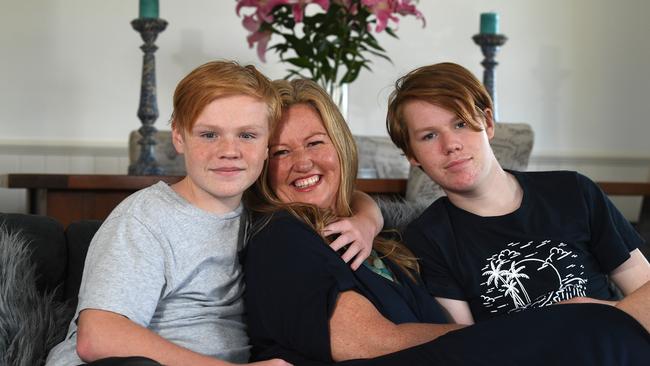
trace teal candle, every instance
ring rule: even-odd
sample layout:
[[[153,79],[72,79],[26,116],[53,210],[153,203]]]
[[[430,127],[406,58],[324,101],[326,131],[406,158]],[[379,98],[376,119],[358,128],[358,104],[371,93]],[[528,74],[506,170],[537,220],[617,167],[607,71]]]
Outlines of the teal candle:
[[[158,18],[159,14],[159,0],[139,0],[139,18]]]
[[[480,18],[480,34],[499,34],[499,17],[497,13],[489,12],[491,13],[481,13]]]

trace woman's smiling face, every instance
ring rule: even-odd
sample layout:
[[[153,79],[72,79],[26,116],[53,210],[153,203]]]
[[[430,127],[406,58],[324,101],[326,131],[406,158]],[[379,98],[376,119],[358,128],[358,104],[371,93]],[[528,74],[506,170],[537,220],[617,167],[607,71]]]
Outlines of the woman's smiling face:
[[[271,188],[280,200],[286,203],[293,202],[310,203],[322,208],[334,208],[337,194],[341,181],[340,166],[337,152],[329,137],[317,110],[309,104],[303,103],[293,105],[283,111],[282,117],[272,138],[269,145],[269,183]]]

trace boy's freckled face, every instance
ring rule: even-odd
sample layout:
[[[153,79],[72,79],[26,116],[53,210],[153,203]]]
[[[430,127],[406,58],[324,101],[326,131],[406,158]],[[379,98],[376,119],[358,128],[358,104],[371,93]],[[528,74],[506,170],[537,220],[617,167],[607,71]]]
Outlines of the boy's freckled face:
[[[491,120],[483,131],[476,131],[454,113],[444,108],[424,101],[415,100],[409,102],[404,106],[403,113],[408,129],[410,144],[413,155],[409,160],[413,165],[420,166],[431,179],[437,183],[447,192],[467,192],[478,188],[490,172],[495,161],[489,142],[494,132],[494,127]]]
[[[239,206],[243,192],[254,183],[260,174],[267,156],[269,132],[267,104],[260,100],[246,95],[236,95],[218,98],[207,105],[198,117],[191,131],[173,131],[173,142],[178,152],[184,154],[187,176],[184,180],[185,184],[174,186],[179,194],[198,207],[216,213],[225,213]]]

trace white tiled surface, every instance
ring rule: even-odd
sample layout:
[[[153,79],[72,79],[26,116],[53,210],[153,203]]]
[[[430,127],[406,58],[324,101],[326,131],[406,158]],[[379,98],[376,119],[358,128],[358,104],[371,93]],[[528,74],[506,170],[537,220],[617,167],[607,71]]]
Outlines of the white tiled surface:
[[[21,173],[43,173],[45,170],[45,164],[46,156],[40,155],[29,155],[27,156],[15,156],[19,159],[19,163],[18,172]]]
[[[129,164],[126,149],[109,149],[103,148],[94,155],[92,149],[63,148],[59,147],[51,148],[36,145],[33,149],[22,147],[20,152],[4,151],[0,150],[0,175],[11,173],[37,173],[60,174],[127,174]],[[25,189],[11,189],[0,187],[0,212],[10,212],[27,213],[27,193]],[[32,153],[25,151],[34,151]]]
[[[70,156],[68,164],[69,174],[86,174],[89,172],[94,171],[95,162],[95,158],[91,156]]]
[[[120,172],[120,165],[119,158],[102,156],[94,157],[94,169],[93,173],[98,174],[116,174],[120,173],[125,174],[128,172],[125,170]]]
[[[69,158],[70,157],[66,156],[49,155],[45,157],[45,173],[50,174],[61,174],[65,172],[70,172],[69,165]]]

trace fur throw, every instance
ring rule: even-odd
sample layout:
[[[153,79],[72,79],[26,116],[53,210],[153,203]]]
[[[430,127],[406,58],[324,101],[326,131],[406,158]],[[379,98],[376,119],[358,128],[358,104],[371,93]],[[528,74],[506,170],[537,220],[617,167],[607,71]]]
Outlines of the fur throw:
[[[420,203],[408,202],[402,198],[394,198],[387,196],[380,196],[375,198],[377,204],[381,211],[384,221],[384,229],[394,229],[401,233],[403,233],[409,223],[418,217],[428,206],[428,204]]]
[[[6,227],[0,226],[0,366],[29,366],[42,365],[50,349],[64,338],[68,323],[72,315],[72,309],[60,303],[53,300],[53,294],[42,294],[37,290],[35,268],[31,261],[29,246],[20,233],[8,233]]]

